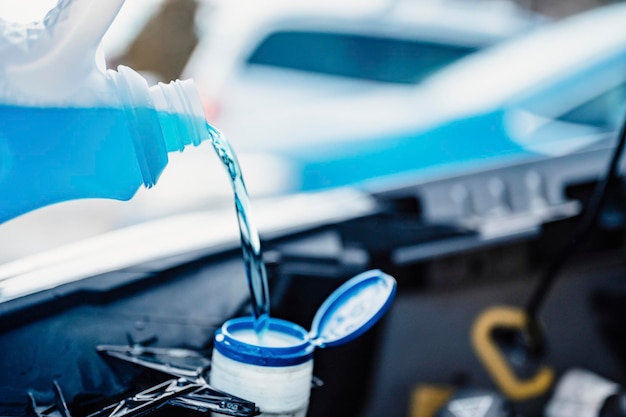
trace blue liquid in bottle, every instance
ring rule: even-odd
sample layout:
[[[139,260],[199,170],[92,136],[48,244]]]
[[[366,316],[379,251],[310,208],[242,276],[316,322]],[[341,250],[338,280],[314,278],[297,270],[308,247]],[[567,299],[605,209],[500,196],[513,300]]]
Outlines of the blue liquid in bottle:
[[[80,198],[107,198],[126,200],[131,198],[143,182],[142,174],[137,162],[137,158],[123,110],[115,108],[51,108],[0,106],[0,223],[31,210],[53,203]],[[167,159],[167,155],[161,163],[161,171]]]

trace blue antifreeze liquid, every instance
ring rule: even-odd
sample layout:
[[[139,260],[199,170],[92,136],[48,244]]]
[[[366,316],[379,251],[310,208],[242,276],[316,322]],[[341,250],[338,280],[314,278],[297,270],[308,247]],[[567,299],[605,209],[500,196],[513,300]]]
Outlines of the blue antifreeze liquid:
[[[131,198],[143,182],[124,113],[122,109],[100,108],[47,108],[0,106],[0,223],[34,209],[53,203],[80,198],[109,198],[123,200]]]
[[[234,195],[235,208],[239,224],[243,257],[249,288],[251,294],[252,310],[255,321],[255,331],[259,339],[263,339],[264,334],[268,326],[270,303],[267,275],[263,259],[258,231],[251,216],[251,212],[249,198],[240,166],[235,153],[230,144],[218,130],[207,124],[210,135],[210,140],[218,156],[221,160],[229,175]]]
[[[159,114],[155,110],[133,108],[130,115],[134,118],[130,124],[128,109],[116,108],[44,108],[0,105],[0,223],[32,210],[54,203],[82,198],[107,198],[121,200],[129,200],[143,184],[153,185],[167,163],[167,152],[178,150],[185,144],[192,143],[191,132],[176,130],[175,126],[182,128],[190,125],[187,115]],[[207,136],[229,174],[233,191],[240,232],[244,263],[252,301],[252,307],[258,336],[266,329],[269,316],[269,295],[266,270],[263,262],[259,236],[251,216],[249,199],[240,167],[233,149],[223,135],[207,123]],[[165,143],[161,141],[161,128],[166,130]],[[176,117],[187,118],[179,124]]]

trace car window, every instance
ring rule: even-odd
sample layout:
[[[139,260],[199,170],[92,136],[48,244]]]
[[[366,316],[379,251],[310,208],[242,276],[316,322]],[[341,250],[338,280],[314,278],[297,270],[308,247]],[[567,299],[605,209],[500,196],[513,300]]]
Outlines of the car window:
[[[507,114],[506,123],[512,138],[527,149],[543,154],[555,156],[563,155],[594,143],[600,133],[617,131],[626,113],[626,74],[622,73],[620,81],[616,83],[610,72],[601,72],[602,77],[582,77],[571,83],[562,84],[548,94],[542,94]],[[608,81],[609,85],[601,81]]]
[[[624,115],[626,108],[626,81],[617,86],[582,104],[559,116],[558,119],[564,121],[573,123],[593,125],[598,127],[612,129],[617,129]]]
[[[285,31],[271,34],[255,49],[246,62],[250,65],[262,65],[358,79],[401,84],[416,84],[428,75],[448,64],[475,51],[474,47],[447,45],[421,41],[350,34],[296,31]]]
[[[624,56],[609,63],[603,62],[588,70],[554,85],[550,88],[542,90],[540,94],[534,94],[518,103],[516,107],[537,115],[549,118],[557,122],[591,126],[602,131],[616,130],[622,121],[626,110],[626,72],[624,72],[626,61]]]

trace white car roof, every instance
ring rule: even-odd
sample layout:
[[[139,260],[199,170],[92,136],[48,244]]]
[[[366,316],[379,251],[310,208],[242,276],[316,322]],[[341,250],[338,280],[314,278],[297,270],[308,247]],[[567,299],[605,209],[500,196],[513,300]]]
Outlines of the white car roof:
[[[199,24],[208,28],[183,71],[183,77],[193,77],[200,86],[203,93],[211,97],[217,95],[223,81],[233,74],[264,38],[273,32],[289,30],[308,30],[377,35],[409,39],[415,38],[473,46],[481,46],[493,43],[543,21],[538,15],[523,11],[509,1],[488,0],[463,1],[455,0],[413,1],[349,0],[338,2],[331,0],[321,0],[314,2],[303,0],[228,0],[218,3],[218,8],[210,19]]]

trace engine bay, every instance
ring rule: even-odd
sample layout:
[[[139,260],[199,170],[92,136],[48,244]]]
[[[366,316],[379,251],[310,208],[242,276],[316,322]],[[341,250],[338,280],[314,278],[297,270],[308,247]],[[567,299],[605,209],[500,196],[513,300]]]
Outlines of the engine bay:
[[[317,351],[308,416],[413,416],[444,415],[441,407],[458,393],[476,392],[507,404],[496,415],[543,416],[560,377],[571,369],[583,369],[619,384],[624,384],[626,295],[623,258],[625,209],[622,183],[616,184],[593,232],[582,251],[566,265],[540,313],[546,350],[530,353],[515,331],[492,331],[485,336],[501,358],[516,385],[508,389],[481,359],[481,346],[472,338],[479,317],[491,308],[505,306],[519,310],[530,296],[543,270],[573,235],[582,210],[609,155],[607,147],[556,158],[544,159],[371,192],[366,207],[339,220],[321,221],[296,230],[287,227],[262,235],[270,285],[273,315],[308,329],[318,306],[341,284],[361,272],[375,267],[397,278],[397,297],[383,320],[364,335],[343,346]],[[251,314],[239,246],[235,242],[148,261],[12,298],[0,303],[0,376],[0,416],[61,416],[182,415],[215,412],[231,415],[255,415],[254,405],[192,386],[190,381],[210,371],[210,355],[214,333],[226,319]],[[549,382],[523,395],[516,395],[548,368],[552,376]]]

